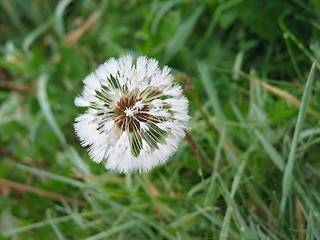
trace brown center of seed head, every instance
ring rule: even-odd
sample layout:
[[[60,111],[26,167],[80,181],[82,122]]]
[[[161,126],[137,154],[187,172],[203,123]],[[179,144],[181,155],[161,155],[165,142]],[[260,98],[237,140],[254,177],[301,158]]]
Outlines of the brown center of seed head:
[[[114,114],[114,120],[119,129],[123,131],[127,131],[131,132],[140,130],[140,122],[147,122],[150,116],[147,112],[148,112],[150,108],[149,105],[144,103],[143,107],[136,112],[133,116],[128,116],[125,111],[126,110],[132,108],[133,108],[136,103],[137,102],[141,100],[142,99],[138,97],[133,95],[128,95],[130,96],[125,96],[120,99],[117,103],[115,109],[113,110]]]

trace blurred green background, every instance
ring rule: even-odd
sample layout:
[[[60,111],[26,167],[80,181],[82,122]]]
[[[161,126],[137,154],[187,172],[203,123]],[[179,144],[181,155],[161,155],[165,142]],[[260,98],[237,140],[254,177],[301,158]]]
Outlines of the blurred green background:
[[[320,239],[320,161],[320,104],[319,60],[320,54],[320,0],[171,0],[118,0],[100,1],[68,0],[52,1],[30,0],[0,0],[0,227],[1,239],[251,239]],[[168,163],[144,174],[133,173],[125,175],[106,170],[90,160],[85,149],[81,148],[73,129],[74,118],[84,111],[74,106],[73,100],[82,90],[82,79],[110,57],[117,57],[129,53],[135,57],[142,55],[158,59],[161,65],[169,65],[190,102],[190,116],[189,138],[182,141],[177,152]]]

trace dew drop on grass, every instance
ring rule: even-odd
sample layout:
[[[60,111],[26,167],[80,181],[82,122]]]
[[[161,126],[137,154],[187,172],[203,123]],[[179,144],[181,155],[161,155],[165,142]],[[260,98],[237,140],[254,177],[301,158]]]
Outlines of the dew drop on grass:
[[[207,227],[205,222],[201,222],[200,226],[202,230],[203,229],[206,229]]]

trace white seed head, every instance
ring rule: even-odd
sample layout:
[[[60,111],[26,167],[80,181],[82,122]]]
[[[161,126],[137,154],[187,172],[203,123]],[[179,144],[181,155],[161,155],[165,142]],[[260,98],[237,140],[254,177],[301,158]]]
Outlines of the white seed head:
[[[79,107],[87,107],[86,112],[76,118],[74,126],[82,146],[88,147],[89,154],[93,161],[99,163],[105,160],[105,168],[125,173],[132,171],[145,172],[158,165],[165,163],[176,150],[179,142],[184,136],[184,131],[189,120],[188,111],[188,101],[182,94],[182,88],[174,82],[174,78],[170,73],[170,68],[166,66],[161,70],[158,65],[158,61],[144,56],[139,57],[135,64],[130,54],[117,59],[111,58],[103,64],[94,72],[84,79],[84,89],[81,95],[75,98],[75,105]]]

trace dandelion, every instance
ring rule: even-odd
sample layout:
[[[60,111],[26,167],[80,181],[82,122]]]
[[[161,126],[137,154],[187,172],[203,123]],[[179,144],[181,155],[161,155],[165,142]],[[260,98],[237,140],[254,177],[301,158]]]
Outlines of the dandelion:
[[[170,69],[166,65],[163,69],[159,68],[157,60],[141,56],[134,63],[131,56],[127,55],[117,59],[111,58],[83,80],[84,86],[82,94],[75,99],[75,105],[79,107],[87,107],[86,112],[76,118],[75,131],[81,141],[82,146],[88,147],[89,154],[93,161],[97,163],[104,161],[107,169],[115,170],[125,173],[132,171],[145,172],[158,165],[165,163],[176,150],[179,142],[185,135],[184,131],[189,120],[188,111],[188,101],[182,94],[182,88],[174,82],[174,78],[170,73]]]

